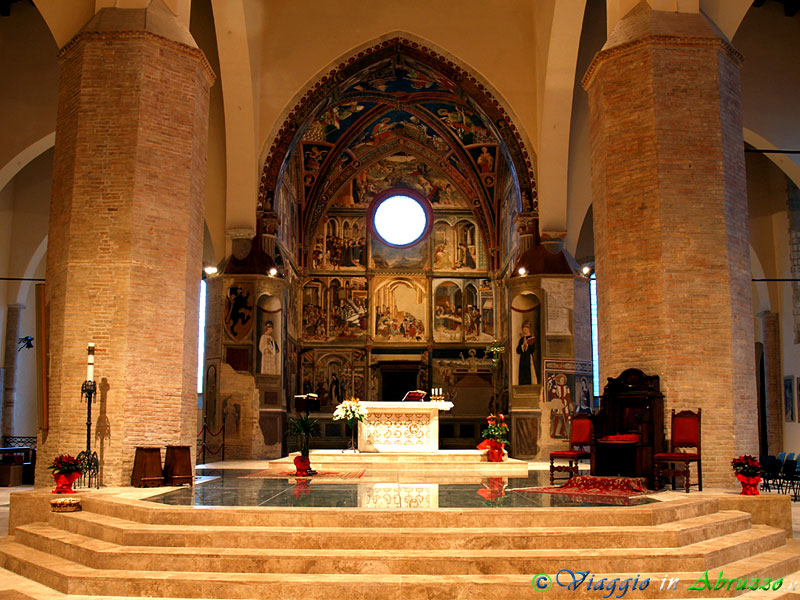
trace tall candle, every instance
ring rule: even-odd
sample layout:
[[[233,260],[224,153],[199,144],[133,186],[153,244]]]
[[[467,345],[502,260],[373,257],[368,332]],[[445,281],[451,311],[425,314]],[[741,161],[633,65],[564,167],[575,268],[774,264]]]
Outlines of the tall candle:
[[[94,363],[95,343],[88,343],[88,353],[87,376],[87,381],[94,381]]]

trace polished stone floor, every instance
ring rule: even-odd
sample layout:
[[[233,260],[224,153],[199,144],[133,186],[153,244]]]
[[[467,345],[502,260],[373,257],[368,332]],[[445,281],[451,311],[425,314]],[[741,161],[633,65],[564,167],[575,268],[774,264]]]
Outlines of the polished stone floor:
[[[347,479],[322,475],[301,480],[290,476],[258,477],[259,471],[242,469],[198,469],[198,480],[193,488],[187,487],[148,498],[149,501],[172,505],[203,506],[325,507],[360,508],[479,508],[489,507],[512,508],[583,506],[599,506],[607,503],[572,500],[562,495],[519,491],[525,488],[549,486],[549,471],[530,471],[527,478],[490,478],[476,474],[461,472],[456,480],[451,476],[436,478],[435,474],[415,475],[403,472],[381,470],[360,472]],[[632,498],[629,504],[642,504],[656,502],[651,497]]]

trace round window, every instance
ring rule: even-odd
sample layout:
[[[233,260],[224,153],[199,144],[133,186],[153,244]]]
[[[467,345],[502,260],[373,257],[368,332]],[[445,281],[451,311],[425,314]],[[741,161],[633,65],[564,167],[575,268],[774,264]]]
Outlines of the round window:
[[[379,238],[386,244],[397,247],[406,247],[415,244],[427,234],[430,228],[429,209],[424,201],[410,190],[394,189],[378,195],[370,208],[372,228]]]

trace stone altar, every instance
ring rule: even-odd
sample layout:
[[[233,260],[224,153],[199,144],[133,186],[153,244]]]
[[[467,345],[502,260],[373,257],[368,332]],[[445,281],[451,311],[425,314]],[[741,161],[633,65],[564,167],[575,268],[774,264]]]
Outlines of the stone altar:
[[[450,410],[454,405],[450,402],[383,402],[367,401],[360,404],[367,409],[368,413],[358,428],[358,449],[363,452],[438,452],[439,436],[439,410]]]

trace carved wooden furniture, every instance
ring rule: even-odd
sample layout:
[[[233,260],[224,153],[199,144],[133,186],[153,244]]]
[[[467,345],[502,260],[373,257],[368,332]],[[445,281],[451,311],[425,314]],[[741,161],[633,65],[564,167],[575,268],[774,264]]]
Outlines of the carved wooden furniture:
[[[594,418],[596,442],[592,447],[591,474],[602,476],[618,476],[645,477],[650,488],[654,488],[654,455],[664,451],[663,396],[660,392],[659,377],[645,375],[640,369],[626,369],[618,378],[608,378],[600,404],[600,411]]]
[[[687,410],[677,413],[672,409],[672,421],[670,451],[656,454],[654,458],[655,464],[655,475],[657,488],[661,488],[661,478],[666,477],[672,477],[672,488],[675,489],[675,475],[683,475],[685,492],[690,493],[690,480],[690,463],[697,462],[698,488],[702,492],[701,443],[701,409],[698,408],[697,413]],[[692,448],[693,452],[681,452],[680,448]]]
[[[578,462],[582,459],[588,459],[592,456],[588,448],[593,444],[593,424],[591,418],[587,415],[574,415],[572,422],[572,426],[570,438],[570,450],[556,451],[550,453],[550,484],[554,485],[554,476],[556,472],[565,472],[569,473],[568,479],[578,475]],[[554,460],[568,460],[568,466],[562,465],[555,465]]]
[[[175,485],[192,484],[194,480],[191,457],[191,450],[190,446],[167,446],[166,450],[164,466],[164,478],[166,485],[173,486]]]
[[[131,477],[131,485],[134,487],[155,487],[162,486],[164,481],[161,460],[161,451],[160,447],[136,447],[133,470]]]

